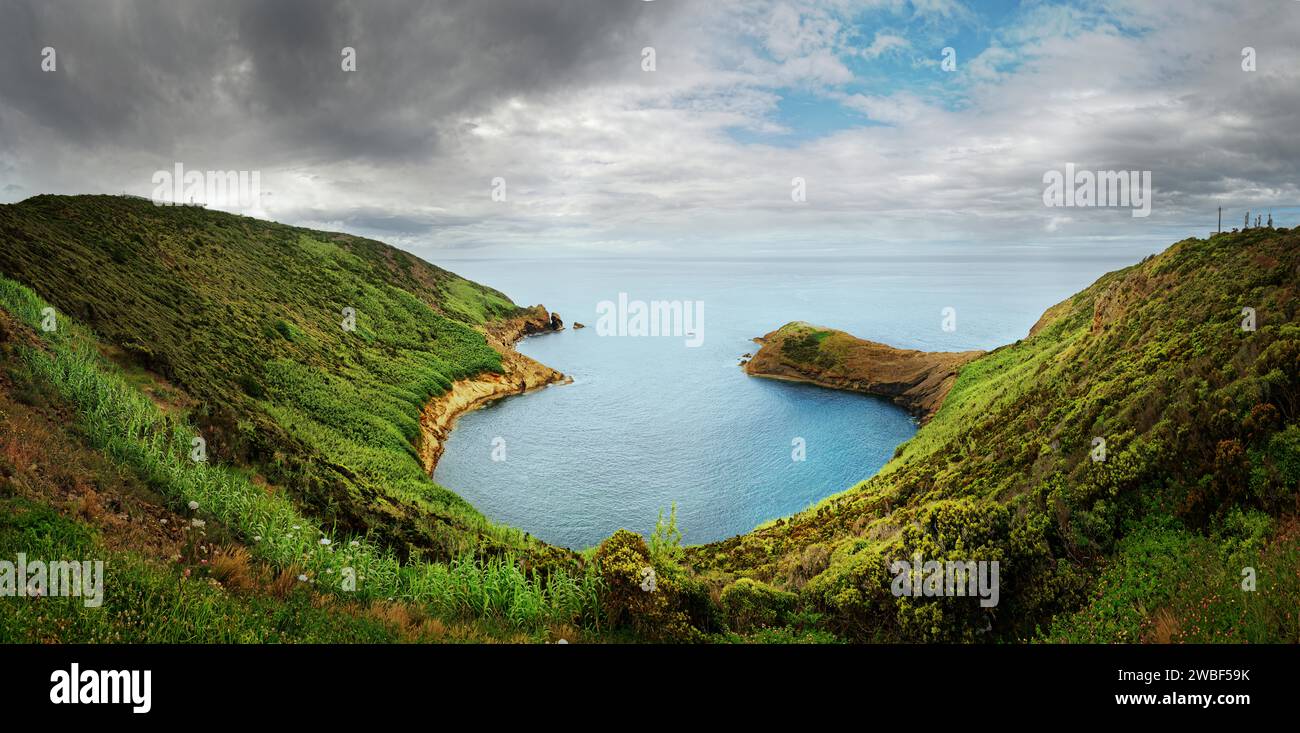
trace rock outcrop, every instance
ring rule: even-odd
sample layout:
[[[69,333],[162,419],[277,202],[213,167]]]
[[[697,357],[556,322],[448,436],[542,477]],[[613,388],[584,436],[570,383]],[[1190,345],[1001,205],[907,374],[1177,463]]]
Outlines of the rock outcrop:
[[[430,401],[423,410],[421,417],[422,440],[419,453],[424,469],[431,475],[442,454],[445,442],[459,416],[498,399],[543,388],[552,384],[571,382],[568,376],[516,351],[513,344],[527,336],[560,330],[564,327],[559,317],[538,304],[513,318],[490,322],[481,328],[490,345],[501,354],[504,374],[485,373],[454,382],[451,389]]]
[[[809,383],[888,398],[925,423],[937,411],[955,382],[959,367],[985,353],[981,351],[953,352],[927,352],[894,348],[880,343],[860,339],[843,332],[796,322],[754,340],[762,346],[749,361],[742,364],[746,373],[753,376]]]

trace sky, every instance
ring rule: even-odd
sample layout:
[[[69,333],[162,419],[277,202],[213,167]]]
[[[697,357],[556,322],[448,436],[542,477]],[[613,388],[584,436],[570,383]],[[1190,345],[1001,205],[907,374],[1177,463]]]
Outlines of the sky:
[[[726,257],[894,255],[923,251],[972,253],[1150,251],[1211,231],[1223,206],[1225,228],[1240,226],[1245,210],[1271,212],[1279,225],[1300,225],[1300,0],[820,0],[484,0],[406,1],[0,0],[0,204],[42,193],[153,193],[157,170],[258,171],[259,196],[224,208],[276,221],[375,237],[434,260],[487,257],[695,256]],[[1151,216],[1135,218],[1128,207],[1047,207],[1044,175],[1072,163],[1080,170],[1151,171]],[[343,70],[344,47],[355,50],[355,70]]]

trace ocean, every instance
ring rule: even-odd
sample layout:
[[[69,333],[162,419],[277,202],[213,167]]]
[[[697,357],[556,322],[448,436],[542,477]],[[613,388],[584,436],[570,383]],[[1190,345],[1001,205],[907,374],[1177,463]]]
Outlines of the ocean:
[[[943,351],[993,348],[1023,338],[1045,309],[1085,287],[1103,273],[1137,262],[1142,254],[1063,257],[1046,253],[1008,256],[721,259],[467,259],[433,262],[503,292],[519,304],[543,304],[564,319],[566,331],[523,339],[518,350],[573,377],[574,383],[506,399],[461,417],[449,439],[433,479],[467,499],[492,520],[522,529],[548,542],[577,549],[593,546],[621,527],[649,535],[659,513],[675,503],[685,543],[706,543],[746,532],[763,522],[790,515],[874,475],[918,428],[910,416],[887,400],[800,384],[748,377],[738,365],[740,357],[759,348],[751,340],[796,319],[899,347]],[[690,336],[600,335],[597,325],[602,302],[617,303],[622,293],[630,301],[678,301],[704,315]]]

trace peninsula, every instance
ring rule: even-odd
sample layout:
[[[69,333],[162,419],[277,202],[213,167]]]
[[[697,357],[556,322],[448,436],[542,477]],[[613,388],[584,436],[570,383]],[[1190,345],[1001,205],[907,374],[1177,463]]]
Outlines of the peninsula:
[[[842,331],[817,327],[803,322],[792,322],[756,340],[762,347],[742,366],[750,376],[811,383],[830,388],[853,391],[890,399],[925,423],[936,413],[954,384],[959,368],[982,355],[982,351],[950,352],[929,352],[899,349],[876,342],[860,339]]]

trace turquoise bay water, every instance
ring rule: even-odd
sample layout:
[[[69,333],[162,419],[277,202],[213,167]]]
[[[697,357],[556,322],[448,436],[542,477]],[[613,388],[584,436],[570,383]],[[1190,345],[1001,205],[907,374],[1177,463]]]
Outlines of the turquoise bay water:
[[[460,418],[433,478],[466,498],[491,519],[525,530],[547,541],[577,549],[592,546],[621,527],[649,534],[659,511],[677,502],[679,526],[687,543],[708,542],[743,533],[768,520],[789,515],[873,475],[917,429],[908,415],[885,400],[798,384],[746,377],[737,358],[758,348],[751,340],[795,319],[807,321],[899,347],[932,350],[990,349],[1023,337],[1045,309],[1091,283],[1100,274],[1136,261],[1141,255],[1121,259],[1040,257],[892,258],[826,260],[466,260],[437,262],[461,275],[502,290],[519,304],[541,303],[563,316],[566,331],[524,339],[518,350],[573,377],[574,383],[506,399]],[[598,303],[617,300],[621,292],[633,300],[703,301],[702,345],[688,349],[684,337],[598,336]],[[942,330],[945,307],[956,309],[956,331]],[[806,444],[806,461],[791,458],[796,437]],[[572,330],[574,320],[588,328]]]

